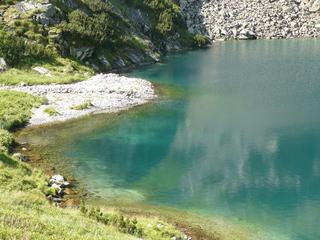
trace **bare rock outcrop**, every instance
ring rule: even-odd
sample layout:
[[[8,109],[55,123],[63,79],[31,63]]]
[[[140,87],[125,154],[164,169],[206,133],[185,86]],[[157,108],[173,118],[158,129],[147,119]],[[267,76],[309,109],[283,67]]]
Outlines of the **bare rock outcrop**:
[[[242,40],[247,39],[272,39],[295,38],[320,38],[320,0],[247,0],[243,1],[229,0],[180,0],[181,9],[184,13],[187,24],[190,32],[204,34],[208,36],[213,40],[238,39]]]

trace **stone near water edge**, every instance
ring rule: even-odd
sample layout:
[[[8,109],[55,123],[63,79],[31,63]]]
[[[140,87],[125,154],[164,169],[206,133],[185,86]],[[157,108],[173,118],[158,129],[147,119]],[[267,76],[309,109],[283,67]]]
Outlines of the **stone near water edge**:
[[[55,203],[60,203],[64,200],[62,198],[53,196],[49,195],[51,196],[46,197],[49,198],[47,199]],[[59,206],[58,204],[57,206]]]
[[[65,180],[63,176],[61,175],[53,175],[50,180],[49,182],[53,184],[54,183],[62,184],[64,181]]]
[[[68,181],[64,181],[61,185],[61,187],[65,188],[71,185],[70,184]]]
[[[15,152],[12,156],[12,157],[21,161],[25,162],[29,161],[29,158],[26,156],[18,152],[16,154]]]
[[[61,188],[65,188],[71,185],[70,184],[67,180],[66,182],[65,178],[61,175],[53,175],[49,181],[49,183],[51,186],[56,185],[60,187]]]
[[[54,183],[50,186],[55,189],[59,196],[60,195],[64,192],[63,191],[62,189],[58,184]]]
[[[240,40],[253,40],[257,38],[256,35],[257,34],[252,31],[246,30],[242,30],[240,33],[239,37],[237,38]]]

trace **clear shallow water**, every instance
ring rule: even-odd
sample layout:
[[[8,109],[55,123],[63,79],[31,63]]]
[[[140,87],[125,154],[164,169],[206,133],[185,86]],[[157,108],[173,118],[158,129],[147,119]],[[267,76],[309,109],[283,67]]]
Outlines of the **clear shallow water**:
[[[310,240],[320,239],[320,125],[320,41],[267,41],[229,42],[218,44],[209,49],[166,57],[162,63],[136,71],[129,75],[145,78],[155,82],[168,84],[183,89],[183,97],[161,100],[137,114],[129,114],[112,127],[100,127],[83,136],[72,140],[64,154],[70,159],[76,170],[75,174],[86,180],[91,188],[104,197],[123,196],[140,199],[148,203],[152,203],[195,211],[206,216],[218,215],[258,225],[281,234],[289,239]]]

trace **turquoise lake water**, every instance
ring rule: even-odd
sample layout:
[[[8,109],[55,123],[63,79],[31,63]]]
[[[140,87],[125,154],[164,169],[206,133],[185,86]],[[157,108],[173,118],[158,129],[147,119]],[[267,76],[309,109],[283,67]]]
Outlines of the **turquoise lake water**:
[[[320,45],[320,41],[311,40],[227,42],[217,44],[209,49],[168,56],[159,64],[138,70],[128,75],[146,79],[181,89],[181,97],[169,99],[161,99],[137,113],[128,115],[112,127],[100,127],[72,141],[65,154],[72,162],[76,170],[75,175],[81,176],[95,192],[103,197],[124,196],[148,203],[168,206],[199,213],[205,216],[222,216],[262,227],[281,236],[285,239],[304,240],[320,240]]]

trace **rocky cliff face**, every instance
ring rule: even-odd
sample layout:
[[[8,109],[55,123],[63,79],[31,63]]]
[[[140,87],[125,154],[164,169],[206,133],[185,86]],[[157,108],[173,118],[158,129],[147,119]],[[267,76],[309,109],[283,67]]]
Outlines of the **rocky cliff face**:
[[[201,33],[209,36],[212,40],[229,39],[270,39],[293,38],[320,38],[320,0],[245,0],[241,1],[233,0],[180,0],[180,5],[186,19],[189,31],[195,33]]]

